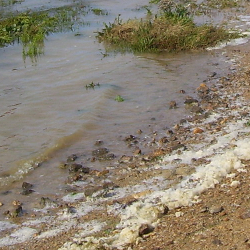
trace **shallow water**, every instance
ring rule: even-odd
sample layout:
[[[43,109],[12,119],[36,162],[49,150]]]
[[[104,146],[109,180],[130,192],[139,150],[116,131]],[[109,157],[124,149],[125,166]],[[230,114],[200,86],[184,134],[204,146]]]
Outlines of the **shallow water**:
[[[0,125],[0,191],[13,190],[8,196],[2,196],[1,201],[14,199],[20,190],[21,182],[13,182],[18,180],[36,183],[36,191],[43,195],[60,194],[65,181],[65,173],[58,168],[59,163],[66,160],[67,156],[73,153],[81,154],[83,162],[90,157],[96,140],[103,140],[105,146],[118,157],[127,153],[128,149],[122,140],[125,136],[136,133],[139,128],[144,132],[143,136],[157,131],[164,134],[165,129],[172,126],[182,118],[190,114],[183,105],[186,95],[195,96],[194,89],[216,71],[216,78],[226,74],[231,63],[218,52],[208,52],[173,54],[143,54],[137,55],[106,52],[104,47],[96,40],[94,32],[103,28],[103,22],[112,22],[120,13],[122,19],[145,16],[146,10],[138,7],[148,4],[146,0],[132,1],[126,1],[126,8],[123,1],[118,0],[106,1],[86,1],[86,6],[103,9],[110,14],[102,16],[96,16],[91,11],[82,18],[89,24],[81,27],[77,27],[75,31],[50,35],[45,42],[45,54],[41,56],[35,64],[28,60],[24,63],[22,57],[22,47],[18,45],[10,46],[0,49]],[[70,1],[53,1],[53,5],[48,1],[40,5],[40,1],[30,0],[8,8],[19,10],[53,7],[72,3]],[[179,109],[169,109],[169,103],[172,99],[176,101]],[[106,164],[97,162],[91,164],[92,168],[102,169]],[[101,84],[93,89],[86,89],[85,85],[92,83]],[[114,101],[117,95],[123,96],[125,102]],[[182,89],[186,91],[185,95],[179,93]],[[35,167],[42,162],[42,167]],[[81,36],[74,36],[79,32]]]

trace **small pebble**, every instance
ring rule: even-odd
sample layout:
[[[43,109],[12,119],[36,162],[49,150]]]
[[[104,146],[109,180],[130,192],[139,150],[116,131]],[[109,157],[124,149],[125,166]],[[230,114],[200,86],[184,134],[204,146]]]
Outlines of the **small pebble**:
[[[223,211],[223,207],[219,205],[213,205],[215,206],[211,206],[209,209],[209,212],[212,214],[221,213],[219,212]]]
[[[229,185],[232,187],[239,187],[240,186],[240,182],[238,181],[231,181],[233,182]]]
[[[15,206],[19,206],[23,204],[19,201],[15,200],[11,203]]]
[[[203,133],[205,131],[202,129],[197,127],[197,129],[196,127],[193,131],[194,134]]]
[[[177,218],[180,217],[181,217],[185,214],[184,213],[179,211],[180,212],[176,212],[175,215]]]

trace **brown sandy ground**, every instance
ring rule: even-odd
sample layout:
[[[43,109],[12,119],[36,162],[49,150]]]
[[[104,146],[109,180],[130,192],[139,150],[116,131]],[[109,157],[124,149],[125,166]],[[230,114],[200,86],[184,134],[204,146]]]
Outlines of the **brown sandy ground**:
[[[176,210],[170,211],[167,216],[164,216],[159,224],[152,233],[144,236],[146,237],[136,244],[131,249],[138,250],[167,250],[182,249],[195,250],[206,249],[237,250],[250,249],[250,162],[244,162],[246,165],[246,172],[243,173],[235,172],[236,176],[235,181],[238,181],[237,185],[233,187],[229,184],[233,181],[229,178],[225,179],[213,189],[209,189],[200,196],[201,202],[190,207],[181,208]],[[238,94],[242,92],[248,102],[250,98],[249,92],[250,78],[250,45],[249,43],[235,48],[231,47],[227,53],[237,55],[240,59],[238,70],[234,77],[232,84],[242,85],[238,83],[245,83],[244,91],[239,89]],[[237,93],[237,88],[234,92]]]
[[[191,207],[181,208],[182,216],[176,217],[178,209],[170,212],[167,216],[163,217],[160,223],[151,235],[147,235],[145,239],[141,241],[138,245],[132,248],[136,250],[148,249],[155,250],[179,249],[183,250],[188,249],[196,250],[201,249],[225,249],[229,250],[244,249],[250,249],[250,198],[249,189],[250,183],[249,164],[247,168],[248,173],[237,173],[236,180],[240,182],[239,186],[235,187],[230,187],[230,180],[226,180],[223,185],[219,185],[215,188],[208,191],[201,195],[202,202]]]

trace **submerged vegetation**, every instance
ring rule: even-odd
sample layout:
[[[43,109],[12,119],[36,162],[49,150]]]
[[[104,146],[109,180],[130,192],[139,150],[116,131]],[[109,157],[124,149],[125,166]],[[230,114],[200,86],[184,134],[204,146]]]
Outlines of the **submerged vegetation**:
[[[25,60],[29,56],[33,61],[37,59],[38,56],[44,53],[44,40],[50,33],[59,32],[66,30],[72,30],[77,17],[79,15],[79,9],[71,7],[62,7],[64,8],[53,9],[49,11],[43,11],[32,13],[33,12],[20,13],[16,15],[0,20],[0,46],[3,47],[10,44],[17,42],[23,44],[23,56]],[[82,8],[80,10],[82,13]]]
[[[162,50],[170,52],[177,51],[203,49],[207,47],[216,45],[217,43],[239,37],[241,35],[236,32],[230,32],[222,27],[216,27],[210,24],[196,25],[187,7],[183,4],[178,4],[169,0],[153,0],[152,2],[158,3],[161,10],[160,13],[150,18],[129,20],[123,23],[119,16],[113,23],[105,24],[105,28],[98,35],[100,41],[110,44],[116,49],[125,51],[127,50],[135,52],[162,51]]]
[[[95,15],[108,15],[108,12],[98,8],[93,8],[92,11]]]
[[[0,6],[7,6],[16,4],[21,3],[25,0],[0,0]]]
[[[119,102],[123,102],[124,100],[124,98],[119,95],[118,95],[115,97],[115,101]]]

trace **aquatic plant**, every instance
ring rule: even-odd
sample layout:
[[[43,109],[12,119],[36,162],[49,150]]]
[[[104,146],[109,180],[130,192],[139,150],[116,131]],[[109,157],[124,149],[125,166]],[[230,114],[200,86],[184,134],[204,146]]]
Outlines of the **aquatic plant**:
[[[90,89],[89,88],[93,89],[97,86],[100,87],[100,84],[98,83],[91,82],[91,83],[86,85],[86,87],[85,85],[86,89]]]
[[[211,1],[206,1],[204,4],[208,6],[210,8],[215,8],[220,9],[231,8],[236,7],[240,5],[240,1],[236,0],[209,0]]]
[[[119,102],[123,102],[124,100],[124,98],[119,95],[118,95],[115,97],[115,101]]]
[[[94,8],[90,10],[96,15],[108,15],[108,12],[98,8]]]
[[[3,7],[16,4],[19,3],[24,2],[24,0],[0,0],[0,6],[4,6]]]
[[[16,15],[0,20],[0,46],[3,47],[10,44],[17,42],[23,44],[23,56],[24,60],[29,56],[34,62],[38,56],[44,53],[44,41],[47,36],[51,33],[57,32],[61,32],[65,30],[72,30],[77,16],[80,10],[68,7],[63,8],[53,9],[49,11],[32,12],[20,13]]]
[[[219,42],[239,37],[239,33],[235,32],[230,32],[222,27],[216,27],[210,24],[206,24],[198,26],[194,22],[189,10],[182,4],[177,4],[171,1],[164,1],[164,6],[161,7],[161,12],[152,18],[142,19],[132,19],[123,23],[119,16],[115,20],[113,23],[105,24],[104,29],[100,32],[98,34],[99,41],[109,44],[112,48],[117,50],[138,52],[153,51],[162,51],[162,50],[170,52],[177,51],[203,49],[207,47],[214,46]]]
[[[245,124],[246,127],[250,127],[250,121],[247,121]]]

